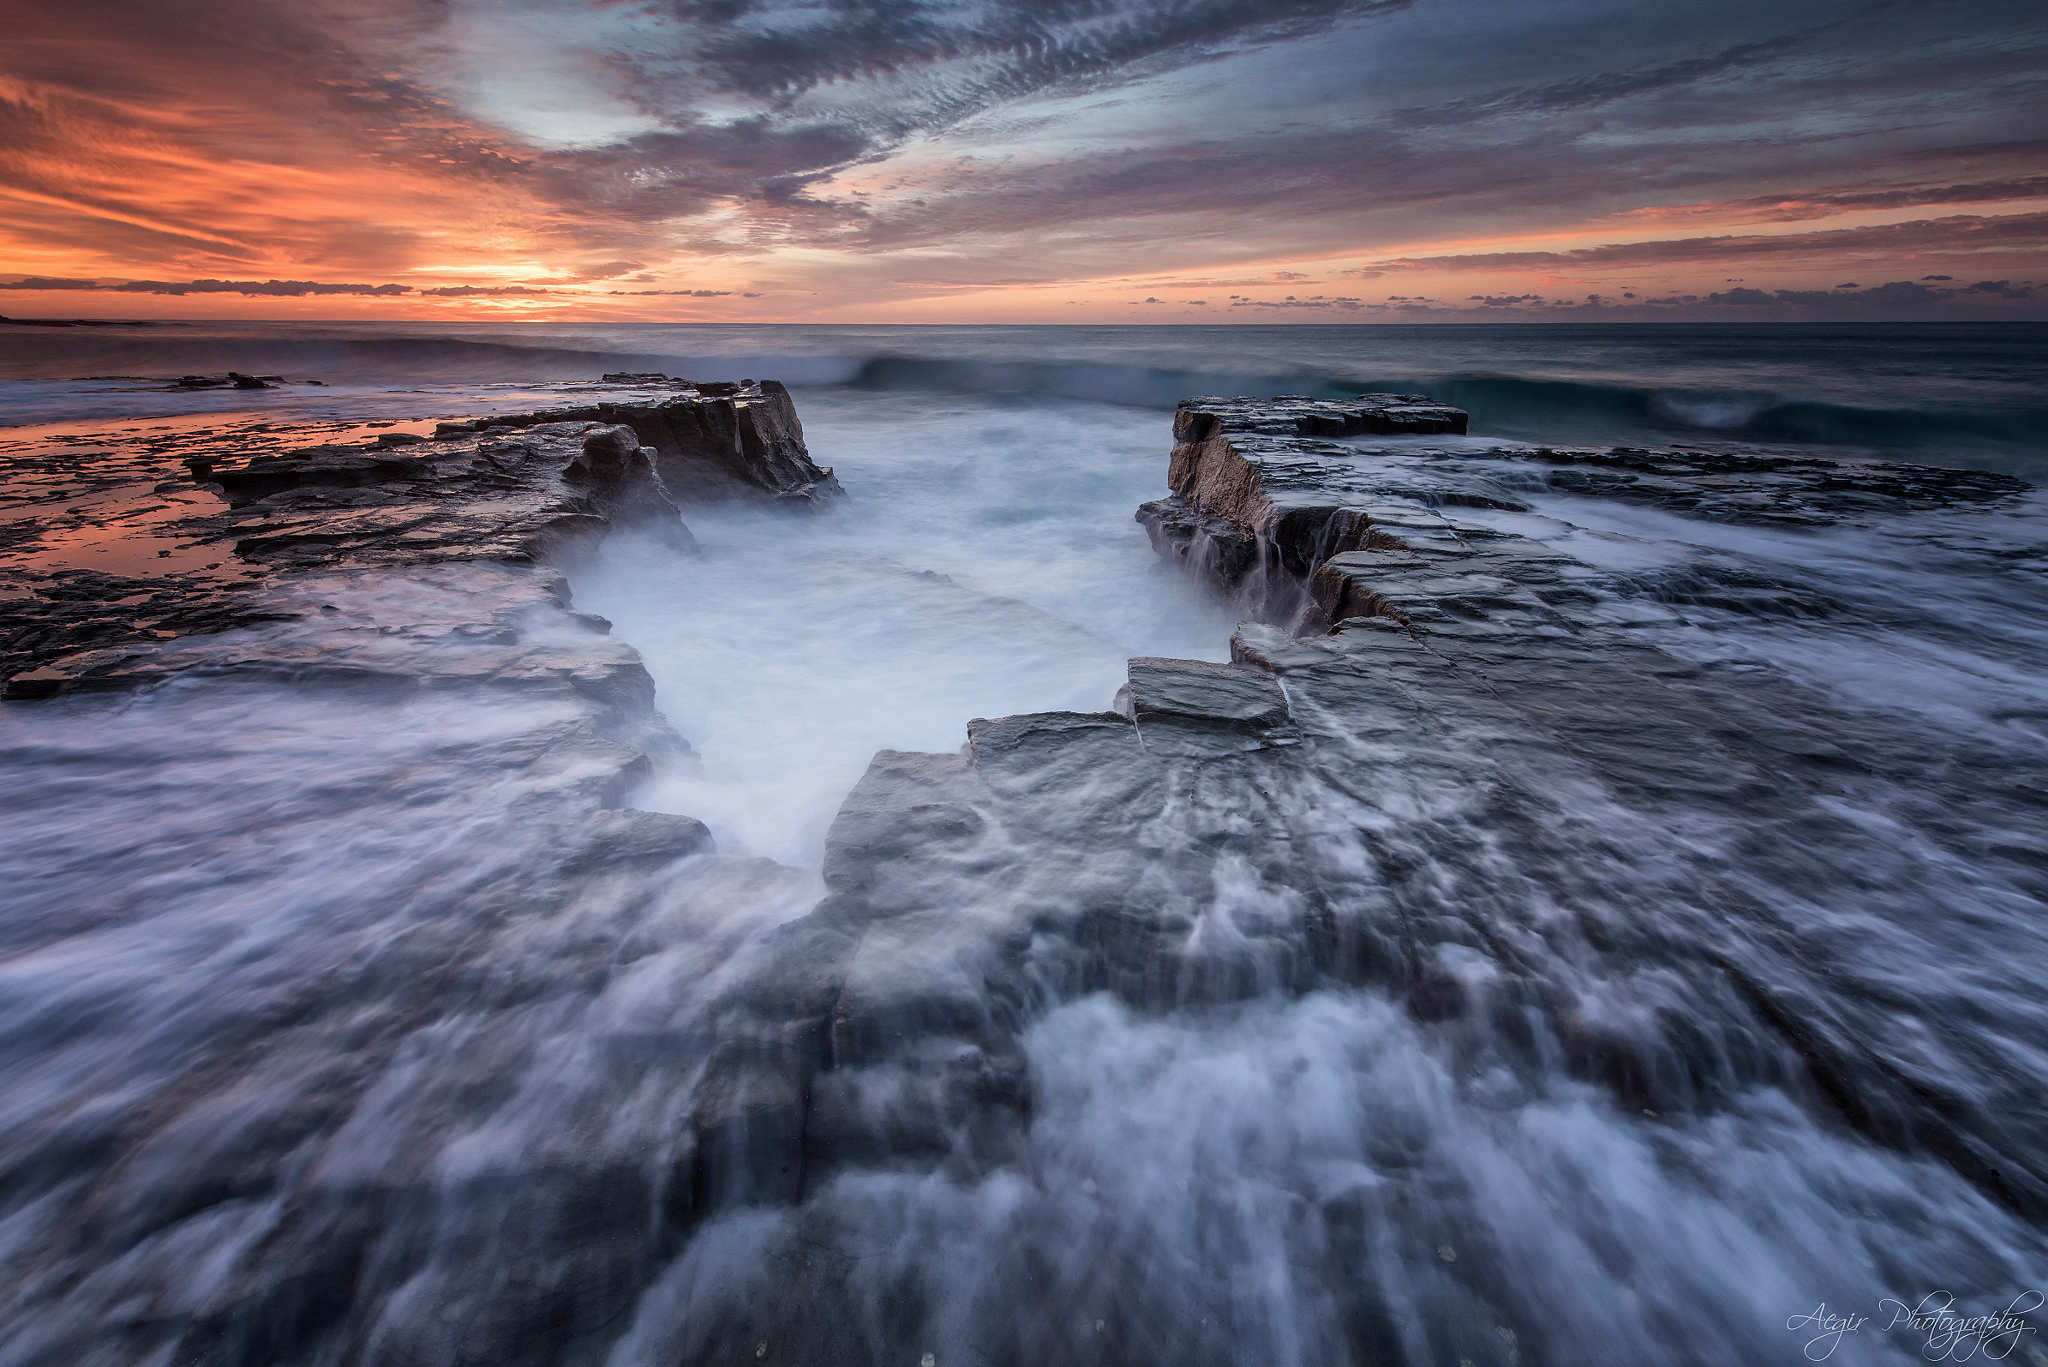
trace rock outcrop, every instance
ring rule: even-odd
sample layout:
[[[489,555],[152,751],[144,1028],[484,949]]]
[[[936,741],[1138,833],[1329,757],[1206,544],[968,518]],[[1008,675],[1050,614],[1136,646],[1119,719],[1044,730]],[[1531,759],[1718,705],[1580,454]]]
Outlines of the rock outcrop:
[[[668,381],[662,376],[610,376],[621,381],[664,381],[679,392],[658,404],[606,403],[492,417],[462,424],[441,424],[439,434],[453,437],[485,425],[518,427],[576,421],[626,425],[654,454],[654,462],[669,490],[684,507],[767,497],[797,507],[821,506],[843,493],[831,470],[811,462],[793,403],[785,387],[774,381],[727,383]]]
[[[162,554],[204,569],[131,576],[43,565],[38,552],[55,525],[28,517],[12,525],[0,558],[0,671],[8,698],[44,697],[74,690],[133,686],[188,655],[165,650],[164,642],[272,621],[281,610],[264,589],[279,575],[312,570],[388,568],[468,561],[572,568],[617,530],[688,548],[694,541],[681,516],[677,488],[697,502],[751,499],[804,508],[839,490],[830,473],[810,464],[791,400],[779,383],[706,385],[647,408],[592,408],[445,424],[434,441],[409,432],[379,432],[365,445],[313,446],[237,459],[214,444],[183,457],[199,490],[215,490],[227,506],[159,482],[155,495],[189,500],[149,529]],[[112,509],[126,488],[148,498],[148,487],[118,482],[106,482]],[[157,661],[141,671],[122,661],[144,657]]]
[[[1938,1163],[1965,1179],[1968,1219],[2048,1218],[2036,985],[1999,973],[1914,975],[1914,955],[1992,956],[2002,920],[1923,914],[1960,893],[2030,912],[2048,893],[2037,822],[2045,788],[2021,745],[1831,694],[1787,667],[1698,644],[1718,621],[1764,621],[1832,647],[1930,616],[1881,585],[1853,601],[1764,566],[1680,554],[1657,563],[1595,564],[1511,529],[1534,498],[1595,496],[1681,516],[1772,527],[1969,509],[2013,491],[1994,476],[1758,452],[1567,452],[1460,441],[1461,415],[1400,395],[1381,403],[1195,401],[1177,417],[1171,498],[1141,513],[1161,550],[1248,600],[1227,662],[1138,658],[1106,710],[973,719],[959,754],[878,753],[829,830],[817,903],[802,876],[758,860],[714,859],[698,822],[622,807],[664,735],[638,658],[569,606],[555,571],[617,527],[682,538],[669,467],[731,407],[735,457],[801,436],[702,387],[637,424],[544,414],[426,442],[305,451],[205,470],[233,504],[169,524],[234,564],[235,579],[28,578],[49,636],[16,637],[20,697],[206,677],[531,699],[523,725],[372,773],[374,788],[449,813],[485,767],[521,789],[458,812],[495,861],[484,878],[460,843],[417,897],[362,898],[360,950],[305,992],[250,953],[252,995],[177,1068],[46,1121],[28,1158],[53,1174],[28,1301],[88,1308],[47,1332],[39,1362],[107,1358],[551,1362],[584,1357],[840,1364],[911,1361],[936,1323],[942,1361],[1229,1363],[1248,1335],[1187,1295],[1165,1241],[1208,1242],[1232,1279],[1254,1230],[1338,1334],[1305,1360],[1580,1361],[1589,1318],[1559,1324],[1540,1249],[1608,1258],[1613,1277],[1672,1227],[1659,1207],[1624,1241],[1578,1213],[1571,1168],[1547,1216],[1531,1187],[1444,1157],[1491,1132],[1514,1161],[1546,1125],[1554,1146],[1621,1134],[1587,1159],[1695,1169],[1711,1194],[1731,1132],[1794,1148],[1834,1128],[1915,1160],[1871,1178],[1911,1219]],[[1337,1120],[1286,1160],[1224,1142],[1202,1160],[1254,1178],[1240,1225],[1191,1200],[1200,1220],[1147,1227],[1149,1188],[1111,1191],[1057,1150],[1032,1029],[1094,993],[1131,1018],[1194,1034],[1235,1012],[1336,998],[1398,1024],[1422,1108],[1349,1111],[1297,1094]],[[167,1295],[163,1229],[275,1197],[275,1221]],[[941,1306],[896,1257],[919,1247],[986,1251],[982,1295]],[[314,1141],[354,1107],[379,1137],[375,1163],[338,1163]],[[1329,1086],[1288,1040],[1215,1062],[1233,1086],[1253,1064]],[[280,1038],[326,1020],[347,1065],[312,1075]],[[148,900],[190,857],[164,841],[123,893]],[[1366,1076],[1393,1029],[1345,1043],[1341,1068]],[[403,1010],[365,1011],[356,981],[404,984]],[[1502,1232],[1552,1218],[1576,1243],[1517,1243]],[[508,1078],[550,1059],[506,1130]],[[250,1122],[251,1076],[288,1100]],[[449,1116],[464,1128],[461,1162],[431,1141]],[[627,1338],[667,1311],[676,1344]],[[735,930],[729,907],[750,898],[775,913]],[[687,875],[635,889],[635,873],[675,865]],[[534,911],[593,908],[550,929]]]
[[[1241,591],[1251,570],[1294,585],[1293,611],[1239,627],[1230,664],[1138,658],[1112,710],[974,720],[961,755],[880,753],[827,837],[825,902],[776,932],[767,968],[730,986],[698,1105],[694,1219],[745,1206],[790,1206],[800,1246],[831,1248],[841,1176],[923,1170],[968,1180],[1026,1160],[1035,1101],[1021,1038],[1047,1005],[1102,990],[1147,1013],[1359,985],[1399,1003],[1459,1078],[1540,1079],[1554,1071],[1602,1090],[1623,1114],[1706,1123],[1740,1098],[1777,1090],[1881,1146],[1943,1162],[1995,1202],[2037,1218],[2048,1212],[2048,1173],[2030,1136],[2040,1104],[1997,1058],[1958,1036],[1932,1048],[1915,1022],[1990,1010],[1947,985],[1905,984],[1870,946],[1947,894],[1950,854],[1898,840],[1863,809],[1940,833],[1946,808],[1997,801],[2027,821],[2026,762],[1954,737],[1900,739],[1894,722],[1747,659],[1703,661],[1673,650],[1693,612],[1859,626],[1856,610],[1796,583],[1697,565],[1617,571],[1450,513],[1461,507],[1511,509],[1536,489],[1570,490],[1575,462],[1519,449],[1345,445],[1301,435],[1299,403],[1213,412],[1199,400],[1178,415],[1171,508],[1142,514],[1169,557],[1188,559],[1207,536],[1207,570]],[[1622,484],[1692,516],[1781,521],[1786,499],[1829,516],[1975,505],[2015,488],[2000,478],[1858,461],[1698,457],[1696,462]],[[1501,1323],[1540,1322],[1511,1269],[1468,1258],[1455,1277]],[[2029,856],[1970,852],[1977,871],[2021,896],[2047,892]],[[799,1361],[830,1360],[830,1318],[778,1308],[799,1324],[787,1349]],[[829,1288],[793,1267],[786,1306],[828,1302]],[[1804,909],[1848,886],[1870,891],[1827,920]],[[1361,1302],[1343,1312],[1373,1326],[1386,1309]]]
[[[1854,516],[1985,504],[2017,494],[2027,486],[2008,476],[1831,454],[1712,447],[1578,448],[1409,441],[1393,444],[1335,440],[1341,435],[1461,435],[1466,415],[1407,395],[1405,407],[1375,408],[1366,395],[1356,405],[1283,398],[1264,403],[1243,399],[1199,398],[1185,401],[1176,413],[1169,483],[1173,497],[1146,504],[1137,512],[1159,553],[1230,589],[1256,615],[1282,620],[1306,608],[1305,586],[1321,564],[1346,553],[1394,547],[1443,532],[1442,510],[1462,507],[1525,511],[1532,495],[1560,491],[1644,504],[1685,516],[1760,525],[1821,526]]]

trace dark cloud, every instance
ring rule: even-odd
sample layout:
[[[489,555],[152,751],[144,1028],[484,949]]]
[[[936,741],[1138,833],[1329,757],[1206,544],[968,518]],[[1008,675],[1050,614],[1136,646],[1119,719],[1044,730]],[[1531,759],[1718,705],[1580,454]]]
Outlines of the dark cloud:
[[[2048,131],[2040,114],[2016,117],[2026,91],[2042,89],[2041,24],[2016,5],[1975,4],[1971,39],[1912,39],[1904,11],[1842,3],[1805,7],[1797,24],[1767,4],[1726,5],[1714,25],[1701,16],[1653,22],[1598,4],[1557,6],[1555,29],[1499,11],[1499,34],[1425,53],[1414,26],[1373,29],[1371,41],[1328,52],[1296,48],[1306,85],[1321,66],[1387,55],[1353,96],[1317,107],[1315,118],[1260,120],[1220,106],[1204,140],[1133,138],[1128,146],[1035,162],[964,160],[912,199],[877,196],[841,221],[800,230],[793,239],[863,253],[990,241],[994,254],[1034,232],[1088,237],[1110,252],[1143,250],[1175,240],[1177,223],[1206,246],[1234,238],[1243,250],[1322,255],[1356,243],[1548,228],[1658,202],[1692,204],[1727,221],[1803,217],[2037,194],[2048,181],[2042,140],[1957,140],[1972,131]],[[1374,94],[1396,63],[1420,61],[1435,100],[1379,106]],[[1704,53],[1641,60],[1631,46],[1653,52],[1710,36],[1716,26],[1761,30],[1743,42],[1717,42]],[[1475,37],[1482,6],[1453,5],[1433,12]],[[1532,40],[1551,68],[1579,67],[1545,83],[1526,84]],[[1929,168],[1991,172],[1977,180],[1929,180]]]
[[[354,295],[369,296],[406,294],[412,287],[399,284],[322,283],[309,281],[285,281],[273,279],[265,282],[213,280],[209,279],[179,283],[156,281],[133,281],[107,287],[117,292],[175,295],[215,293],[231,293],[245,296],[296,297],[331,295]]]
[[[613,56],[630,81],[623,93],[670,126],[609,146],[541,156],[532,169],[537,181],[566,212],[564,230],[596,240],[636,242],[648,221],[681,218],[735,201],[750,209],[747,246],[880,244],[894,237],[863,202],[817,197],[816,188],[840,171],[882,158],[911,137],[945,131],[1020,100],[1124,85],[1240,52],[1298,39],[1338,22],[1405,9],[1413,0],[1054,0],[963,4],[953,0],[836,0],[823,6],[801,0],[682,0],[666,10],[683,24],[674,45]],[[748,96],[764,106],[746,117],[707,117],[702,108],[707,96]],[[914,214],[928,203],[914,198],[903,206]]]
[[[939,0],[757,0],[676,0],[668,8],[687,27],[690,69],[720,90],[787,104],[824,86],[916,76],[916,92],[897,96],[869,117],[895,133],[950,124],[972,112],[1038,93],[1100,87],[1219,57],[1230,51],[1302,38],[1340,19],[1404,9],[1413,0],[990,0],[969,5]]]
[[[1975,318],[2015,315],[2010,310],[1988,309],[1981,301],[1988,297],[2026,299],[2032,290],[2002,288],[1951,290],[1909,281],[1895,281],[1847,293],[1840,290],[1765,289],[1747,286],[1704,294],[1676,294],[1624,304],[1601,294],[1588,295],[1583,302],[1550,299],[1534,294],[1469,297],[1474,307],[1446,306],[1435,300],[1389,295],[1385,303],[1365,305],[1367,311],[1398,312],[1411,317],[1443,320],[1497,318],[1558,321],[1575,320],[1641,321],[1730,320],[1816,321]],[[2009,286],[2009,282],[1981,282],[1990,287]]]
[[[93,279],[42,277],[26,277],[18,281],[0,282],[0,289],[49,291],[90,290],[101,288]]]
[[[1277,301],[1254,300],[1241,298],[1233,301],[1230,307],[1234,309],[1245,308],[1256,310],[1334,310],[1355,311],[1364,307],[1362,300],[1355,297],[1339,296],[1314,296],[1308,299],[1299,299],[1289,296],[1283,300]]]
[[[81,279],[29,277],[13,282],[0,282],[0,289],[37,290],[87,290],[104,292],[177,296],[196,294],[231,294],[252,297],[363,296],[393,296],[411,293],[414,287],[400,284],[327,283],[308,281],[269,280],[260,282],[210,279],[179,282],[145,280],[105,283]],[[422,294],[450,293],[444,290],[423,290]]]
[[[1592,267],[1629,267],[1801,259],[1836,260],[1853,257],[1967,253],[1996,248],[2048,249],[2048,212],[1987,217],[1967,216],[1793,234],[1701,237],[1624,243],[1563,251],[1523,251],[1399,258],[1376,262],[1347,273],[1371,277],[1404,270],[1549,270]]]
[[[1741,225],[2048,197],[2048,19],[2019,0],[1957,0],[1935,25],[1916,7],[1859,0],[1723,0],[1711,9],[1599,0],[1508,7],[1488,0],[823,0],[336,0],[314,9],[232,0],[195,12],[166,0],[83,0],[24,8],[11,22],[0,101],[0,245],[68,247],[14,258],[87,290],[94,276],[149,276],[118,289],[167,294],[393,294],[406,286],[321,285],[298,276],[376,279],[462,263],[518,262],[517,276],[649,286],[604,296],[659,295],[687,257],[750,257],[803,247],[803,264],[736,275],[789,274],[788,295],[837,286],[899,296],[930,288],[1104,278],[1129,292],[1315,286],[1307,271],[1269,272],[1270,263],[1386,259],[1364,269],[1550,272],[1609,268],[1661,272],[1645,291],[1692,267],[1813,264],[1800,283],[1948,270],[1994,278],[1964,292],[1975,305],[2011,304],[2048,246],[2040,215],[1926,217],[1909,224],[1769,236]],[[524,16],[557,36],[562,63],[634,116],[631,134],[547,139],[504,111],[556,77],[461,45]],[[1670,221],[1658,240],[1568,251],[1437,252],[1415,243],[1583,237],[1589,223]],[[539,285],[472,284],[417,291],[438,298],[548,293]],[[1335,297],[1244,302],[1244,309],[1349,310]],[[1492,278],[1460,287],[1507,300],[1535,282]]]
[[[1921,206],[2006,201],[2048,196],[2048,175],[1928,187],[1855,189],[1756,196],[1722,207],[1757,211],[1759,217],[1777,220],[1793,220],[1817,218],[1845,212],[1917,207]]]
[[[87,279],[26,277],[15,281],[0,281],[0,289],[34,291],[75,291],[182,296],[196,294],[232,294],[256,297],[358,296],[369,297],[412,295],[424,298],[551,297],[625,297],[664,296],[690,298],[731,298],[736,291],[703,289],[591,290],[564,289],[520,284],[419,287],[393,283],[376,284],[270,280],[265,282],[213,280],[182,282],[151,281],[99,282]],[[746,293],[743,298],[763,297],[758,293]]]
[[[584,267],[572,273],[572,278],[579,281],[601,281],[629,276],[644,269],[644,263],[636,261],[613,261]]]
[[[1835,25],[1820,25],[1805,30],[1726,47],[1716,52],[1663,63],[1590,72],[1536,85],[1520,86],[1451,101],[1396,110],[1387,116],[1390,123],[1431,126],[1503,118],[1536,117],[1589,110],[1628,99],[1697,86],[1706,81],[1775,60],[1812,43]]]

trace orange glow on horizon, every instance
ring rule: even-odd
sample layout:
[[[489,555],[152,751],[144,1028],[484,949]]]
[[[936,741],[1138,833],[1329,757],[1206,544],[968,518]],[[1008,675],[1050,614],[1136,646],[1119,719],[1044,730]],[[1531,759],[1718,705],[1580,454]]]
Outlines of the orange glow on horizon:
[[[390,0],[354,0],[334,22],[264,9],[262,42],[297,55],[301,68],[190,30],[183,14],[124,43],[57,12],[24,23],[0,102],[0,315],[27,317],[918,323],[1385,321],[1537,308],[1628,307],[1749,290],[1824,293],[1886,285],[1976,281],[1987,309],[2048,289],[2048,180],[1982,153],[1983,168],[1927,170],[1925,187],[1891,182],[1738,194],[1679,203],[1646,189],[1643,204],[1390,215],[1332,213],[1310,248],[1286,241],[1288,200],[1231,219],[1174,203],[1163,210],[1075,204],[1073,228],[1013,226],[979,199],[1004,188],[972,155],[915,139],[881,157],[848,156],[796,188],[749,188],[621,143],[579,160],[536,144],[420,74],[415,16]],[[301,294],[4,288],[27,277],[96,282],[312,282]]]

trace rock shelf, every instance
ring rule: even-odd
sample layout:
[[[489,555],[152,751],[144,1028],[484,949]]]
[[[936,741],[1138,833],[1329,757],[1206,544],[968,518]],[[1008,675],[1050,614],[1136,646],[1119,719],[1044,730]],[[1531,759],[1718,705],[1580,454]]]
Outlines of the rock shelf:
[[[927,1169],[967,1180],[1025,1153],[1034,1104],[1020,1037],[1036,1001],[1105,990],[1148,1013],[1340,984],[1369,986],[1441,1032],[1454,1068],[1536,1075],[1555,1062],[1647,1117],[1705,1116],[1755,1088],[1783,1088],[1884,1146],[1938,1158],[2012,1210],[2048,1212],[2048,1177],[1995,1060],[1971,1063],[1965,1085],[1918,1058],[1909,1012],[1853,941],[1787,931],[1800,891],[1881,876],[1938,903],[1940,869],[1914,863],[1833,805],[1845,793],[1929,814],[1998,786],[2010,758],[1900,744],[1890,725],[1753,662],[1702,663],[1661,646],[1693,610],[1802,621],[1853,615],[1805,586],[1706,564],[1617,572],[1455,513],[1526,510],[1528,497],[1556,492],[1647,502],[1689,517],[1779,525],[1982,506],[2025,487],[1997,476],[1843,458],[1675,449],[1583,451],[1430,442],[1463,430],[1464,414],[1401,396],[1433,433],[1355,446],[1322,434],[1379,421],[1369,404],[1192,400],[1176,415],[1170,499],[1140,511],[1157,547],[1263,611],[1232,639],[1233,664],[1138,658],[1111,710],[974,720],[961,755],[882,752],[843,806],[826,842],[827,900],[779,931],[762,972],[731,987],[697,1114],[696,1217],[744,1204],[795,1204],[847,1171]],[[1590,1009],[1581,987],[1642,975],[1687,982],[1684,1020],[1650,1006],[1633,1025]],[[1741,860],[1730,862],[1702,832],[1746,831]]]
[[[201,568],[142,576],[48,567],[38,557],[68,525],[31,504],[19,508],[0,559],[0,670],[8,699],[139,686],[198,656],[166,645],[180,638],[250,627],[289,612],[268,591],[292,573],[470,562],[572,567],[617,529],[691,545],[680,504],[751,499],[802,509],[838,494],[837,480],[809,460],[792,402],[779,384],[699,386],[651,405],[603,405],[442,425],[434,441],[408,432],[378,433],[365,445],[316,446],[237,459],[213,444],[188,457],[190,493],[169,482],[155,486],[165,510],[147,528],[164,555]]]
[[[1576,448],[1417,440],[1365,444],[1333,438],[1387,433],[1414,438],[1465,433],[1465,413],[1404,395],[1403,406],[1376,408],[1365,395],[1353,405],[1306,400],[1189,399],[1176,412],[1169,482],[1173,496],[1143,505],[1137,514],[1159,553],[1230,589],[1257,615],[1280,618],[1303,610],[1307,584],[1323,564],[1347,553],[1402,548],[1459,536],[1446,513],[1462,508],[1527,511],[1532,495],[1567,493],[1641,504],[1689,517],[1764,526],[1818,527],[1857,517],[1983,505],[2024,492],[2024,482],[1997,474],[1829,454],[1697,446],[1665,448]]]
[[[613,375],[607,380],[661,385],[677,392],[659,403],[602,403],[441,424],[436,433],[444,438],[496,426],[524,427],[570,422],[595,422],[628,426],[650,450],[667,489],[684,505],[767,498],[799,507],[822,506],[843,493],[832,471],[810,461],[795,408],[784,386],[774,381],[692,382],[655,375]]]

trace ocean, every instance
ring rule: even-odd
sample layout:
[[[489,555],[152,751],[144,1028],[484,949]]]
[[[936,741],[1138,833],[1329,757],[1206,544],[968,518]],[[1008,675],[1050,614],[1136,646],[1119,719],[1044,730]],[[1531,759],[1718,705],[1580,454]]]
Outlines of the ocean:
[[[1299,392],[1334,398],[1371,389],[1415,389],[1472,411],[1475,433],[1547,442],[1648,442],[1697,439],[1854,445],[2016,473],[2038,472],[2047,420],[2048,325],[2031,323],[1775,325],[1563,325],[1100,327],[777,326],[503,323],[428,324],[166,323],[135,329],[4,328],[0,343],[0,419],[10,424],[232,410],[248,396],[186,394],[167,401],[121,378],[235,370],[325,381],[334,394],[266,398],[270,410],[380,417],[448,404],[521,403],[520,388],[620,371],[775,377],[796,388],[1082,401],[1158,410],[1190,394]]]
[[[877,750],[957,753],[971,718],[1108,707],[1131,656],[1227,661],[1237,606],[1158,561],[1132,511],[1164,492],[1174,404],[1189,395],[1423,393],[1471,411],[1471,443],[1678,445],[1848,452],[2048,480],[2048,325],[999,327],[204,323],[0,331],[0,453],[57,481],[10,517],[62,500],[62,464],[133,444],[401,430],[564,402],[619,370],[788,383],[812,454],[848,491],[842,507],[809,519],[735,507],[686,511],[700,554],[619,539],[571,578],[575,602],[641,653],[693,763],[659,763],[640,805],[704,820],[732,864],[680,866],[543,905],[517,848],[533,780],[471,756],[544,715],[230,683],[0,707],[0,1364],[156,1362],[659,1364],[776,1359],[792,1313],[777,1295],[827,1263],[843,1363],[1688,1363],[1920,1361],[1927,1336],[1882,1328],[1887,1299],[2001,1313],[2048,1284],[2048,1233],[1924,1147],[1882,1143],[1684,1032],[1731,962],[1718,918],[1755,915],[1840,968],[1814,1011],[1893,1022],[1886,1065],[2039,1135],[2047,1076],[2048,500],[1800,528],[1732,525],[1549,490],[1467,517],[1546,544],[1671,609],[1639,634],[1674,660],[1768,680],[1861,755],[1809,830],[1673,798],[1650,820],[1502,746],[1486,778],[1389,760],[1387,793],[1325,799],[1330,841],[1446,899],[1517,898],[1537,926],[1573,913],[1514,890],[1590,877],[1659,950],[1514,951],[1604,1028],[1694,1038],[1696,1107],[1659,1115],[1531,1046],[1496,1056],[1368,983],[1158,1009],[1056,982],[1016,1008],[1034,1099],[1027,1153],[987,1175],[883,1162],[812,1194],[804,1214],[753,1208],[686,1232],[663,1217],[718,987],[818,900],[825,829]],[[1546,835],[1485,820],[1533,789],[1581,823]],[[1653,587],[1702,580],[1799,587],[1773,607]],[[117,536],[51,549],[45,567],[125,566]],[[172,378],[233,370],[282,378],[266,391],[168,390]],[[1445,946],[1443,961],[1475,983],[1506,950]],[[1800,1318],[1840,1311],[1876,1320],[1837,1334]],[[1244,918],[1278,912],[1246,891],[1217,890]],[[908,949],[896,972],[944,975]]]

